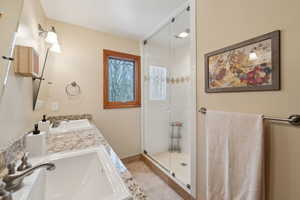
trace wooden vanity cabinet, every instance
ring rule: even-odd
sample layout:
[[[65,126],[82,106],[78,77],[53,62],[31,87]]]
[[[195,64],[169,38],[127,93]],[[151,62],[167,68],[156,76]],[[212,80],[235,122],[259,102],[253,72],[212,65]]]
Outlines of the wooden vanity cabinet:
[[[27,77],[37,77],[39,73],[39,56],[37,52],[31,47],[21,46],[17,45],[15,48],[14,53],[14,69],[16,74]]]

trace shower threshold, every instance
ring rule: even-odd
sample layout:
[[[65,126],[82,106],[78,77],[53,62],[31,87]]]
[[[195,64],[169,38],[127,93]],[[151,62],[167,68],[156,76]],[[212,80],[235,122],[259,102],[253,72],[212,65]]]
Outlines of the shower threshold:
[[[190,185],[191,183],[190,172],[191,174],[190,158],[189,154],[185,153],[170,152],[166,151],[168,152],[162,152],[151,155],[153,159],[157,160],[158,162],[171,171],[175,174],[176,178],[180,181],[185,185]]]
[[[146,165],[147,164],[150,167],[155,174],[156,174],[166,183],[184,199],[190,200],[194,200],[194,199],[191,194],[191,191],[190,184],[185,184],[180,180],[178,179],[176,175],[174,176],[175,173],[168,169],[159,161],[151,155],[147,154],[147,152],[144,152],[146,153],[142,155],[142,159]]]

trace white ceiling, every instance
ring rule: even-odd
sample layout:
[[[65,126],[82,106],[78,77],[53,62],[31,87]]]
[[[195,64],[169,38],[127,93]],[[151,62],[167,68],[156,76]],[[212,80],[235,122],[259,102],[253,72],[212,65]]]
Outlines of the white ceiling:
[[[141,39],[147,35],[173,12],[177,8],[181,6],[181,5],[188,0],[40,0],[48,18],[73,24],[101,31],[136,39]]]

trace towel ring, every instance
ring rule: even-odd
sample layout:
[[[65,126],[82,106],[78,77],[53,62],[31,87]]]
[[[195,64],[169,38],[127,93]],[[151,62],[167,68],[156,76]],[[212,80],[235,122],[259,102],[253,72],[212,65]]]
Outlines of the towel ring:
[[[65,90],[66,94],[69,96],[77,96],[81,94],[81,89],[79,85],[74,81],[66,85]]]

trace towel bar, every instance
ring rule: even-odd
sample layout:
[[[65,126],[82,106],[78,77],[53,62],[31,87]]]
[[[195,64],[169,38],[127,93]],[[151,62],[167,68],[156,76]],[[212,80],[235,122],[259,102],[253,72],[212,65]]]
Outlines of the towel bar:
[[[295,126],[300,126],[300,115],[294,114],[295,115],[290,115],[289,117],[284,119],[280,118],[267,117],[265,116],[264,115],[263,119],[272,121],[276,121],[287,122],[292,125]],[[207,109],[203,107],[202,106],[199,110],[202,114],[206,114]]]

